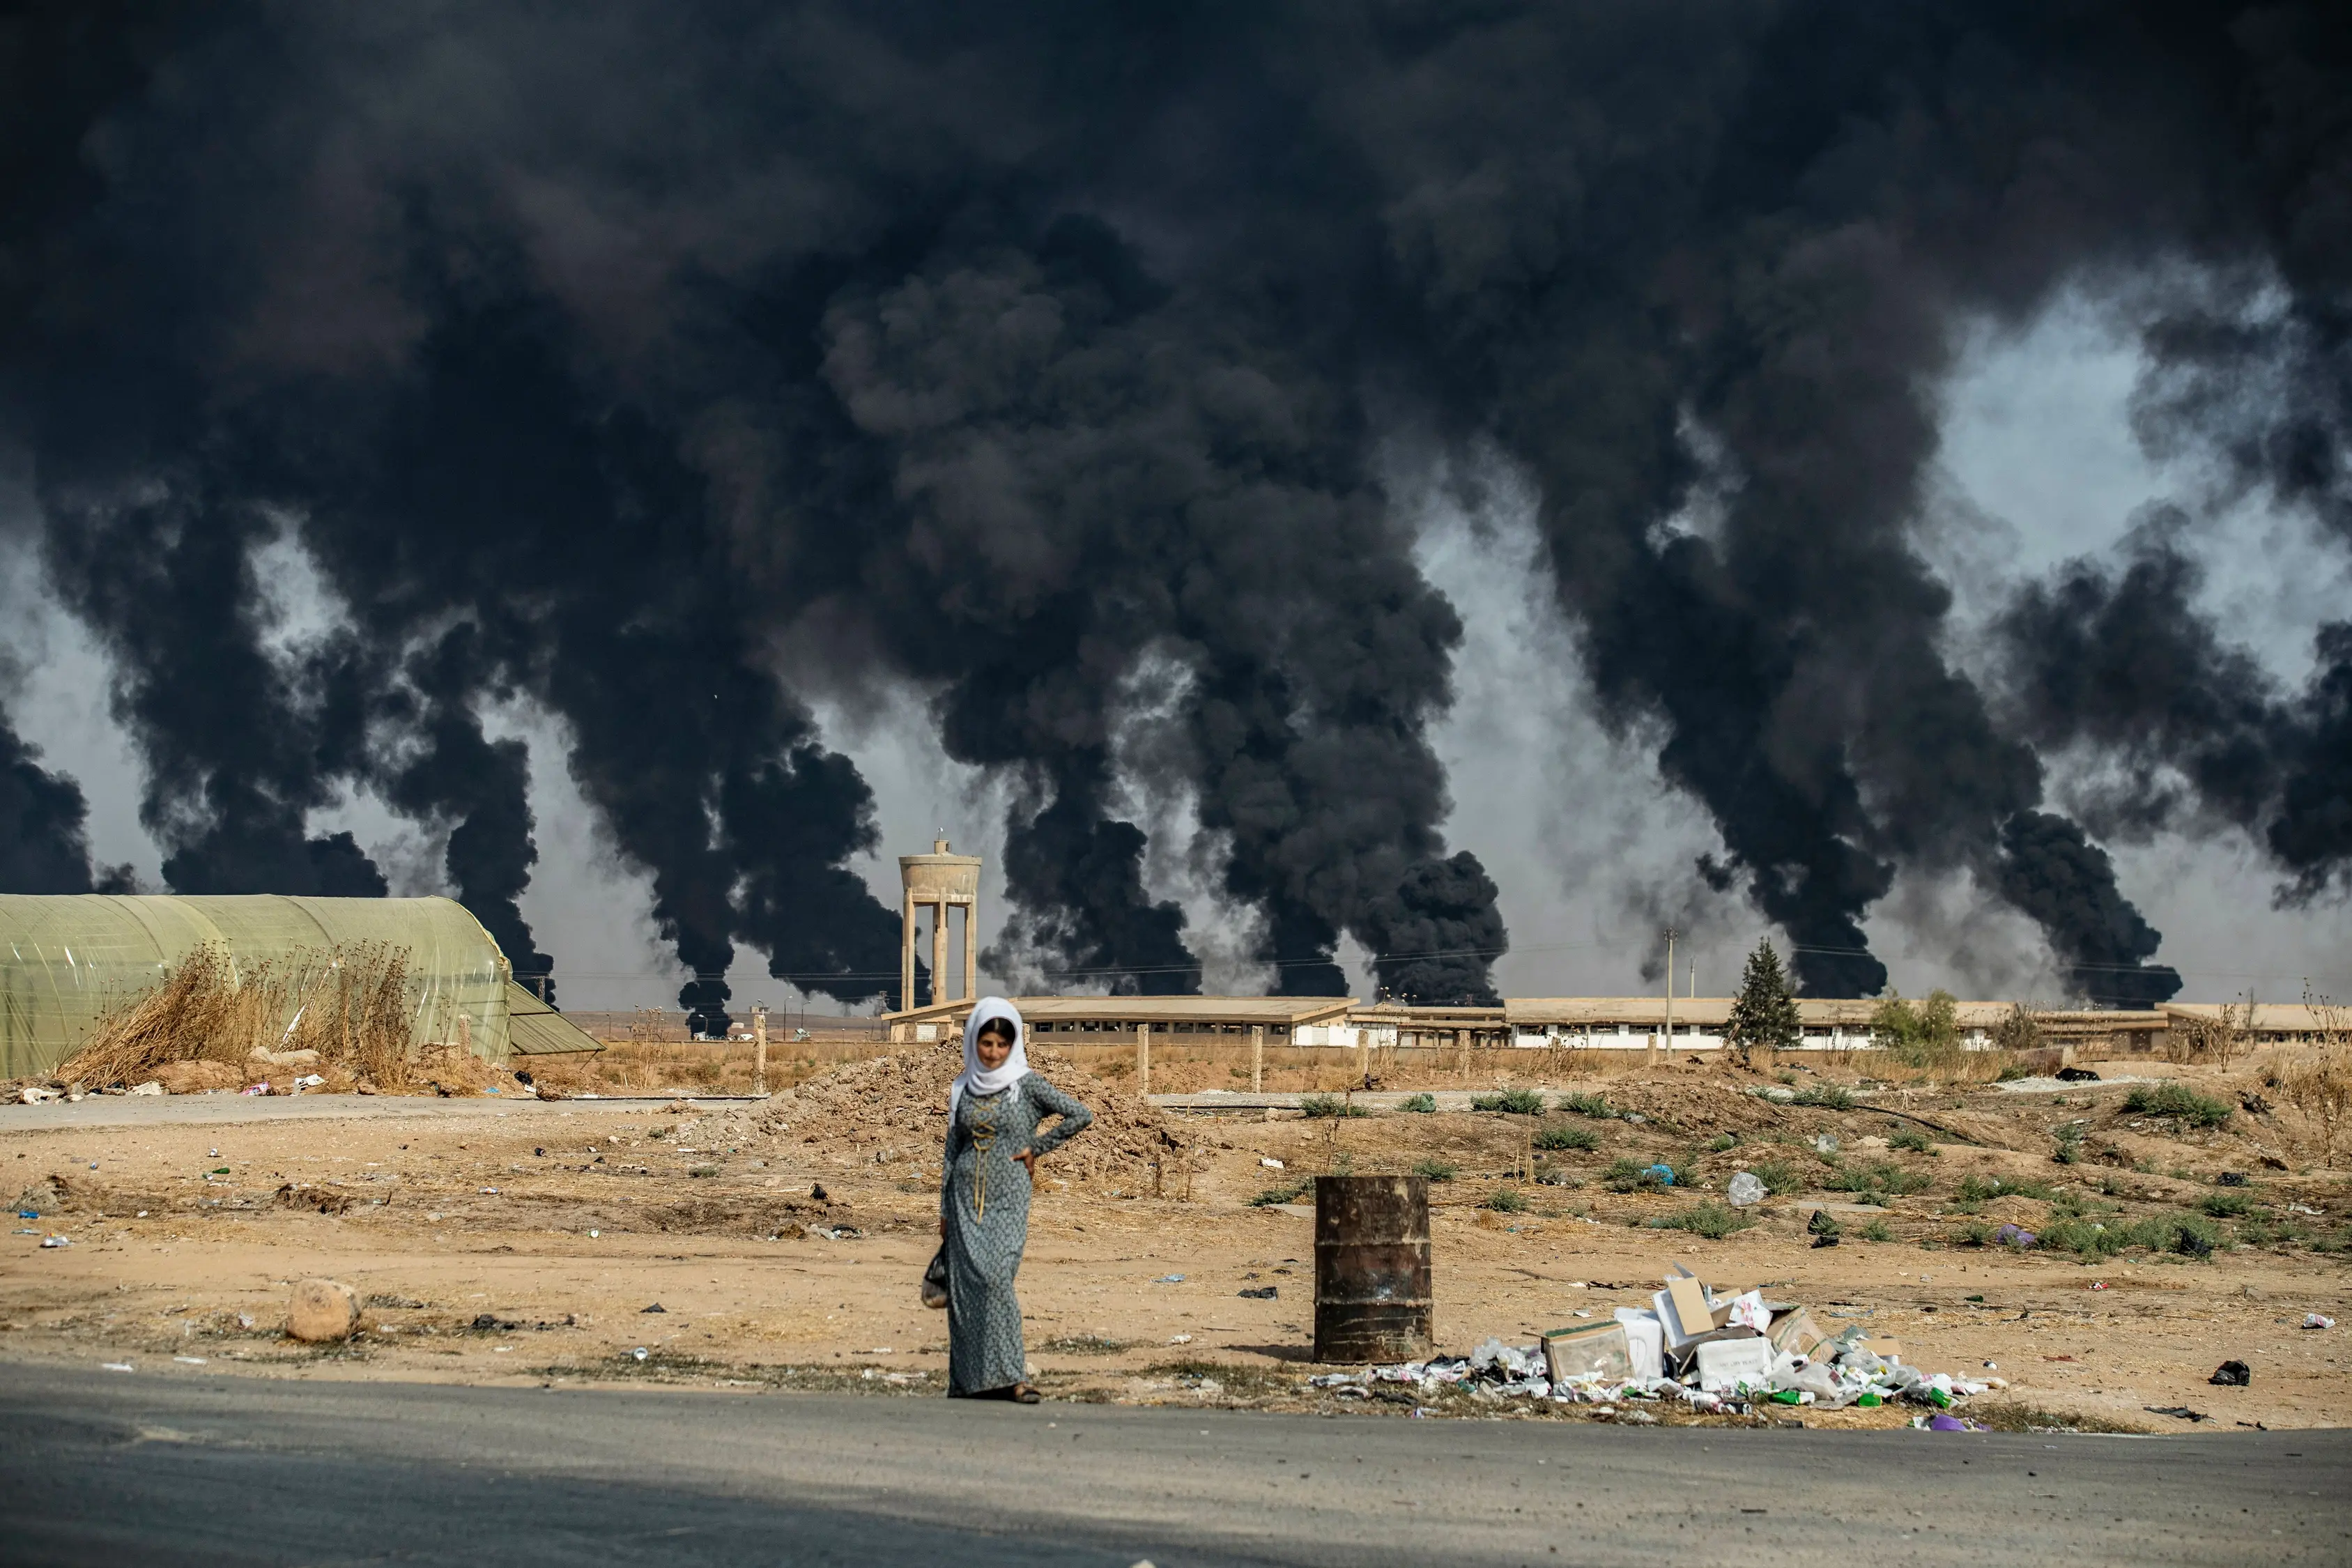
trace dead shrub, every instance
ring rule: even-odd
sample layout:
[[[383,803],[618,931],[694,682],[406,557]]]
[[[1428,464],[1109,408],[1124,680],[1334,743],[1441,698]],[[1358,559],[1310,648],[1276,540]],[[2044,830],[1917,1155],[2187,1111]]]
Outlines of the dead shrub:
[[[212,1062],[240,1069],[257,1051],[315,1050],[322,1074],[347,1075],[391,1090],[407,1087],[412,1067],[408,951],[374,942],[297,952],[241,966],[221,947],[209,943],[192,950],[153,986],[110,1009],[80,1049],[58,1068],[59,1077],[102,1087],[144,1081],[170,1063]]]

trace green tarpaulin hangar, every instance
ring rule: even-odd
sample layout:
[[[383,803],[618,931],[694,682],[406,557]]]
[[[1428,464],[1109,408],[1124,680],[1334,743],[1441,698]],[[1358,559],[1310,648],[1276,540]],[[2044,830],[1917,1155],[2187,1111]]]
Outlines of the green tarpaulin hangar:
[[[515,1056],[601,1050],[601,1046],[511,980],[509,964],[494,940],[463,906],[449,899],[339,899],[261,895],[217,896],[92,895],[0,895],[0,1077],[23,1078],[48,1073],[78,1049],[108,1010],[152,987],[189,952],[209,942],[226,952],[233,964],[283,963],[327,949],[376,942],[407,953],[413,1037],[417,1045],[457,1042],[463,1035],[477,1056],[501,1063]]]

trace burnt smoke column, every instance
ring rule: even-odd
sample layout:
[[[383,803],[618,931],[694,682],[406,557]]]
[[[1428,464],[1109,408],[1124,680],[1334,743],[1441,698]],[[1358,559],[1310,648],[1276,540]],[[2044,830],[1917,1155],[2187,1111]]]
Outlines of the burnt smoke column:
[[[2315,672],[2302,692],[2283,691],[2247,649],[2231,644],[2195,603],[2203,571],[2179,545],[2189,520],[2168,510],[2152,514],[2133,535],[2120,573],[2086,560],[2070,563],[2042,583],[2025,584],[1996,623],[2011,702],[2026,732],[2050,746],[2085,744],[2122,767],[2123,783],[2104,791],[2101,806],[2121,831],[2137,835],[2218,822],[2247,832],[2291,878],[2282,893],[2293,902],[2319,897],[2352,869],[2352,821],[2343,804],[2352,797],[2352,625],[2330,622],[2315,636]]]
[[[352,638],[336,634],[280,657],[263,645],[266,610],[251,556],[275,531],[252,505],[222,496],[203,476],[181,474],[145,492],[53,482],[43,487],[46,566],[62,598],[102,640],[113,660],[112,710],[138,746],[147,769],[141,819],[164,849],[163,878],[172,890],[188,893],[274,892],[345,897],[383,896],[387,882],[348,832],[309,837],[307,813],[333,804],[339,785],[363,776],[371,658]]]
[[[1540,478],[1544,535],[1601,697],[1622,722],[1665,718],[1661,768],[1707,804],[1724,837],[1752,898],[1795,936],[1806,990],[1867,994],[1884,981],[1859,924],[1900,865],[1934,872],[1966,867],[2041,923],[2062,959],[2086,969],[2095,953],[2130,970],[2148,943],[2103,857],[2078,852],[2079,830],[2042,819],[2039,760],[1990,721],[1981,696],[1937,649],[1949,598],[1910,544],[1957,319],[1972,309],[2016,320],[2084,265],[2153,252],[2210,217],[2226,226],[2246,91],[2244,47],[2225,13],[2188,8],[2139,28],[2118,18],[2085,53],[2046,17],[1929,6],[1891,12],[1819,5],[1732,18],[1705,44],[1622,20],[1595,48],[1589,18],[1434,26],[1396,45],[1355,79],[1402,296],[1454,424],[1493,429]],[[2087,177],[2062,199],[2041,183],[2053,144]],[[2162,992],[2177,979],[2154,969],[2122,987]]]
[[[88,801],[73,778],[41,767],[39,749],[28,745],[0,716],[0,892],[30,894],[134,891],[130,867],[100,868],[94,878],[87,837]]]
[[[489,741],[472,703],[493,681],[476,626],[455,627],[406,660],[404,688],[396,689],[381,702],[377,727],[401,738],[376,766],[377,784],[388,806],[415,820],[436,823],[447,832],[443,866],[458,899],[498,942],[517,982],[551,1005],[557,1000],[552,957],[540,951],[519,905],[537,858],[528,793],[528,752],[521,741]]]
[[[1110,742],[1141,659],[1154,653],[1184,669],[1176,734],[1154,733],[1137,752],[1145,784],[1190,789],[1202,826],[1227,842],[1226,893],[1263,912],[1282,989],[1326,995],[1345,992],[1331,952],[1343,928],[1383,952],[1388,929],[1480,931],[1479,951],[1446,973],[1449,990],[1479,995],[1500,936],[1489,884],[1448,863],[1449,878],[1400,891],[1415,865],[1442,859],[1443,780],[1424,731],[1442,702],[1459,621],[1417,571],[1363,475],[1367,438],[1354,405],[1223,302],[1168,290],[1098,221],[1063,216],[1034,235],[1009,222],[982,243],[933,257],[913,278],[829,312],[827,376],[852,419],[888,452],[919,546],[879,578],[904,586],[903,603],[885,605],[909,668],[949,682],[940,708],[950,755],[1027,773],[1035,789],[1009,823],[1006,861],[1014,932],[1065,963],[1142,990],[1198,988],[1177,910],[1143,889],[1140,833],[1108,814]]]

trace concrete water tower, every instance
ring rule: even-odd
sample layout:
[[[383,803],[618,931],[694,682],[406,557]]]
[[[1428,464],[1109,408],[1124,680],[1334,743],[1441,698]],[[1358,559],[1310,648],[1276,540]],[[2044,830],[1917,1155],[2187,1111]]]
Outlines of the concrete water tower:
[[[902,912],[901,1009],[914,1009],[917,910],[924,904],[933,909],[930,1005],[953,1000],[971,1001],[975,995],[977,938],[976,911],[982,858],[950,854],[948,839],[935,839],[932,854],[900,857],[904,891]],[[949,910],[957,906],[964,911],[963,974],[960,997],[947,995],[945,973],[948,951]]]

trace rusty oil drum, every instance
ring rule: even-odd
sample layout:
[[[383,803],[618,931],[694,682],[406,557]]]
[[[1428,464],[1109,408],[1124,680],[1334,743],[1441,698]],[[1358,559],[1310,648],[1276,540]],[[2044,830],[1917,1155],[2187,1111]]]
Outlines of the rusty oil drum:
[[[1315,1284],[1315,1360],[1352,1364],[1424,1358],[1432,1348],[1432,1281],[1427,1179],[1416,1175],[1317,1176],[1316,1181]]]

